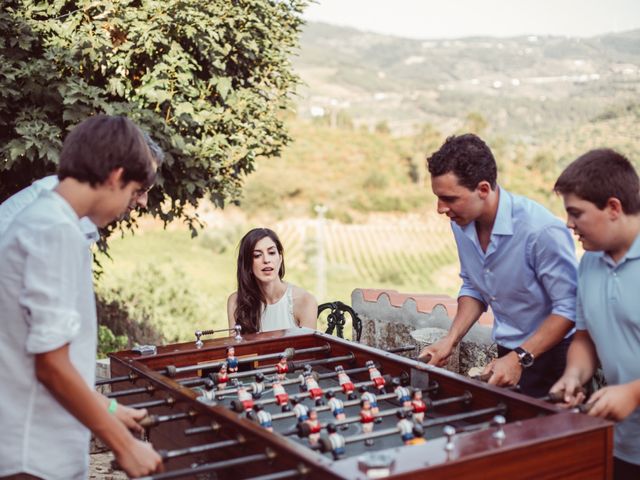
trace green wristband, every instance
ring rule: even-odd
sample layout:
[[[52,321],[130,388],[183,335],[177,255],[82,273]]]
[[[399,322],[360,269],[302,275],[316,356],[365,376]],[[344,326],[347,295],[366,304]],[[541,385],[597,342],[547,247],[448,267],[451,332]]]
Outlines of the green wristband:
[[[108,412],[111,414],[115,414],[117,407],[118,403],[116,399],[111,399],[108,408]]]

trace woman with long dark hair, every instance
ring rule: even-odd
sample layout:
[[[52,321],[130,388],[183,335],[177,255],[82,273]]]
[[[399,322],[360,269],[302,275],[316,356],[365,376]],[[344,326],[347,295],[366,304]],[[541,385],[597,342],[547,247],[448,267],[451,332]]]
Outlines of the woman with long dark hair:
[[[313,295],[301,288],[283,281],[285,270],[283,246],[275,232],[267,228],[257,228],[249,231],[240,241],[237,265],[238,290],[229,296],[227,305],[229,326],[241,325],[243,334],[299,327],[307,327],[315,329],[317,325],[317,301]]]

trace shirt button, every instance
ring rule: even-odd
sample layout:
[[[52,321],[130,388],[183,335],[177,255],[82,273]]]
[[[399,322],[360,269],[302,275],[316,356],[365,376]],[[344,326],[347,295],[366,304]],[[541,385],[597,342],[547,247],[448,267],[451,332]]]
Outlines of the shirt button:
[[[492,301],[495,301],[496,299],[495,295],[494,297],[493,295],[491,298]]]
[[[485,273],[489,273],[492,271],[488,268],[486,268],[485,271]]]

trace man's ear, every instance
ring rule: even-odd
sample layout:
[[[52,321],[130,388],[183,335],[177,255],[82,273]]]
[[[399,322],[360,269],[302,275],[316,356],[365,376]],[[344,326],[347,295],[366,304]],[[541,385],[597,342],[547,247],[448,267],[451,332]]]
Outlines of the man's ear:
[[[118,167],[110,172],[105,182],[104,181],[105,185],[112,189],[119,188],[122,186],[122,181],[124,174],[124,167]]]
[[[481,199],[485,199],[490,193],[492,189],[490,183],[484,180],[479,182],[476,188],[479,194]]]
[[[614,220],[620,217],[624,212],[621,203],[619,199],[615,197],[610,197],[607,201],[605,207],[609,214],[610,219]]]

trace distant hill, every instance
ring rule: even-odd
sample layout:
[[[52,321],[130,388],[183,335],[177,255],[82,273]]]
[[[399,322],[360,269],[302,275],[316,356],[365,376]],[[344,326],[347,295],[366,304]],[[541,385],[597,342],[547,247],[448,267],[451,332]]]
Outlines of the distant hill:
[[[528,36],[508,38],[477,37],[448,40],[416,40],[383,35],[320,23],[308,23],[302,33],[300,54],[294,60],[294,66],[306,84],[300,90],[299,109],[301,116],[310,116],[311,112],[332,115],[337,111],[350,116],[356,124],[371,127],[386,120],[393,131],[402,135],[413,132],[422,124],[429,123],[445,133],[456,131],[469,113],[480,112],[490,127],[504,135],[531,141],[555,135],[558,131],[598,119],[603,113],[637,104],[640,91],[640,30],[587,38],[575,38],[551,36]]]

